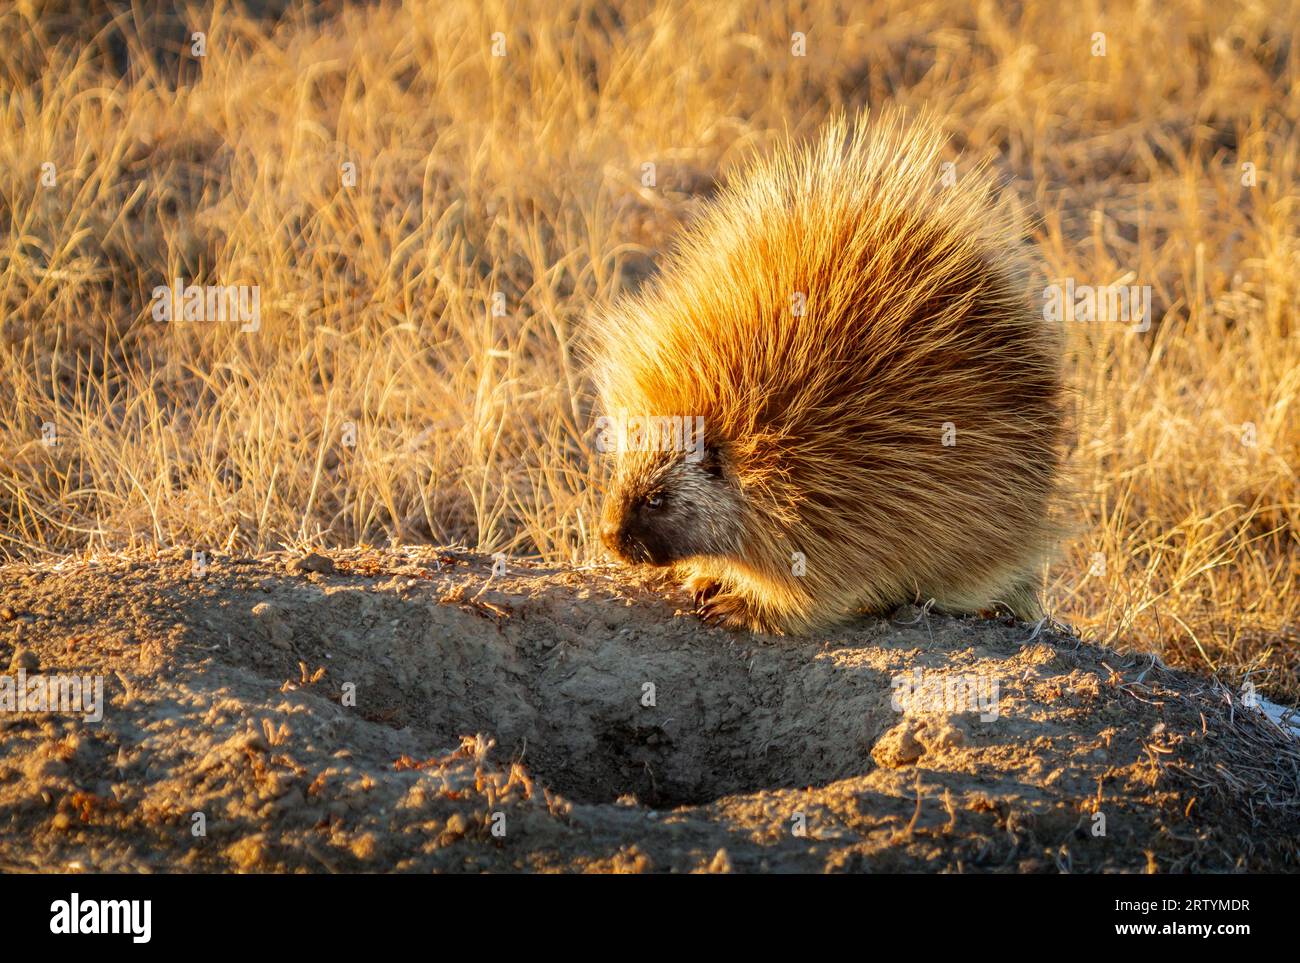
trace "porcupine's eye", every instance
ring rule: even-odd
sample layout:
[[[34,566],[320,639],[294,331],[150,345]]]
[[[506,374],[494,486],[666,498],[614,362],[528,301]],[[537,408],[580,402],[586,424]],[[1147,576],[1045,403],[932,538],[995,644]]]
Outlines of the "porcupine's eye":
[[[651,509],[659,509],[662,505],[664,500],[661,494],[654,494],[656,495],[647,496],[644,500],[645,506]]]

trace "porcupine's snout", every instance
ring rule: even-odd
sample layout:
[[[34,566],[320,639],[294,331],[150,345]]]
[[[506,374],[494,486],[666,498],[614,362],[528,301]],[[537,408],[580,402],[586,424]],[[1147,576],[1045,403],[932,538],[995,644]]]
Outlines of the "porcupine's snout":
[[[647,510],[644,505],[630,507],[613,502],[606,508],[600,532],[601,540],[608,550],[624,562],[635,564],[666,565],[672,560],[672,553],[669,546],[662,539],[652,518],[647,517]]]
[[[627,561],[625,546],[627,536],[619,522],[606,519],[603,523],[600,532],[601,541],[610,552],[622,560]]]
[[[718,556],[736,551],[743,500],[727,473],[722,454],[717,448],[694,460],[671,453],[646,465],[634,466],[612,485],[602,513],[599,535],[610,552],[625,562],[658,566],[672,565],[693,557]]]
[[[669,481],[661,477],[649,493],[641,486],[621,486],[611,494],[604,506],[601,518],[601,542],[618,558],[634,565],[668,565],[681,558],[682,535],[689,534],[690,525],[682,516],[681,507],[668,491]]]

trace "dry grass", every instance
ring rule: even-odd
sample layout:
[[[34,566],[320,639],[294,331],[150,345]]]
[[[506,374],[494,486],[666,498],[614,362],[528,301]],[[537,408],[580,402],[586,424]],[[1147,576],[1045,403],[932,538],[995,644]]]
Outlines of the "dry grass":
[[[577,562],[597,551],[589,530],[598,493],[588,448],[591,394],[573,346],[593,308],[643,280],[672,235],[729,168],[786,133],[805,136],[834,108],[891,101],[936,111],[966,159],[988,158],[1040,218],[1034,239],[1047,277],[1152,285],[1156,325],[1143,335],[1114,324],[1072,325],[1071,377],[1077,391],[1073,538],[1044,580],[1053,612],[1101,641],[1163,651],[1165,658],[1294,699],[1300,693],[1297,288],[1300,283],[1298,12],[1294,3],[993,4],[943,0],[918,5],[708,1],[671,4],[453,0],[270,11],[221,4],[156,15],[150,5],[21,1],[0,9],[0,554],[17,558],[158,544],[255,551],[283,544],[435,540]],[[150,292],[175,276],[202,283],[259,285],[262,327],[153,321]],[[208,55],[193,58],[186,37],[204,30]],[[807,33],[807,57],[790,56],[794,30]],[[645,162],[657,164],[657,187],[640,185]],[[356,164],[356,186],[341,183],[342,163]],[[505,35],[506,57],[491,56],[495,31]],[[1243,163],[1256,165],[1258,184],[1242,185]],[[1106,56],[1091,53],[1095,32],[1106,33]],[[55,187],[41,186],[44,163],[54,164]]]

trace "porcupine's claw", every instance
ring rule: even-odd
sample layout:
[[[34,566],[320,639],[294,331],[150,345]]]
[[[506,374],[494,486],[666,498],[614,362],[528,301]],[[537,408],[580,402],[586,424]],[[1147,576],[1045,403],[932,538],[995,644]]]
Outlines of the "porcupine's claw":
[[[701,607],[710,599],[717,594],[721,587],[720,581],[709,576],[701,575],[695,575],[684,581],[683,586],[691,595],[697,607]]]
[[[699,605],[698,610],[701,618],[707,623],[731,630],[754,629],[755,625],[753,612],[748,600],[739,594],[715,591],[711,597]]]

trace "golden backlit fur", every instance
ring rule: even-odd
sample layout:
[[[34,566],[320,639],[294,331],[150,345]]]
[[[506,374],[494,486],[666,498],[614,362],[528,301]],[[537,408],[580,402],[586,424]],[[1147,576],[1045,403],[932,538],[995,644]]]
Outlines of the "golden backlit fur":
[[[1033,584],[1054,533],[1048,515],[1057,476],[1061,427],[1060,332],[1045,320],[1028,284],[1015,223],[981,171],[955,168],[956,180],[944,177],[942,140],[932,123],[889,112],[868,122],[837,120],[810,146],[785,148],[755,165],[723,191],[681,241],[658,279],[599,319],[594,369],[604,415],[703,417],[704,457],[675,450],[626,450],[615,453],[602,533],[615,553],[630,561],[677,565],[710,618],[735,627],[804,634],[853,615],[931,599],[948,611],[976,611],[1002,603],[1023,619],[1039,615]]]

